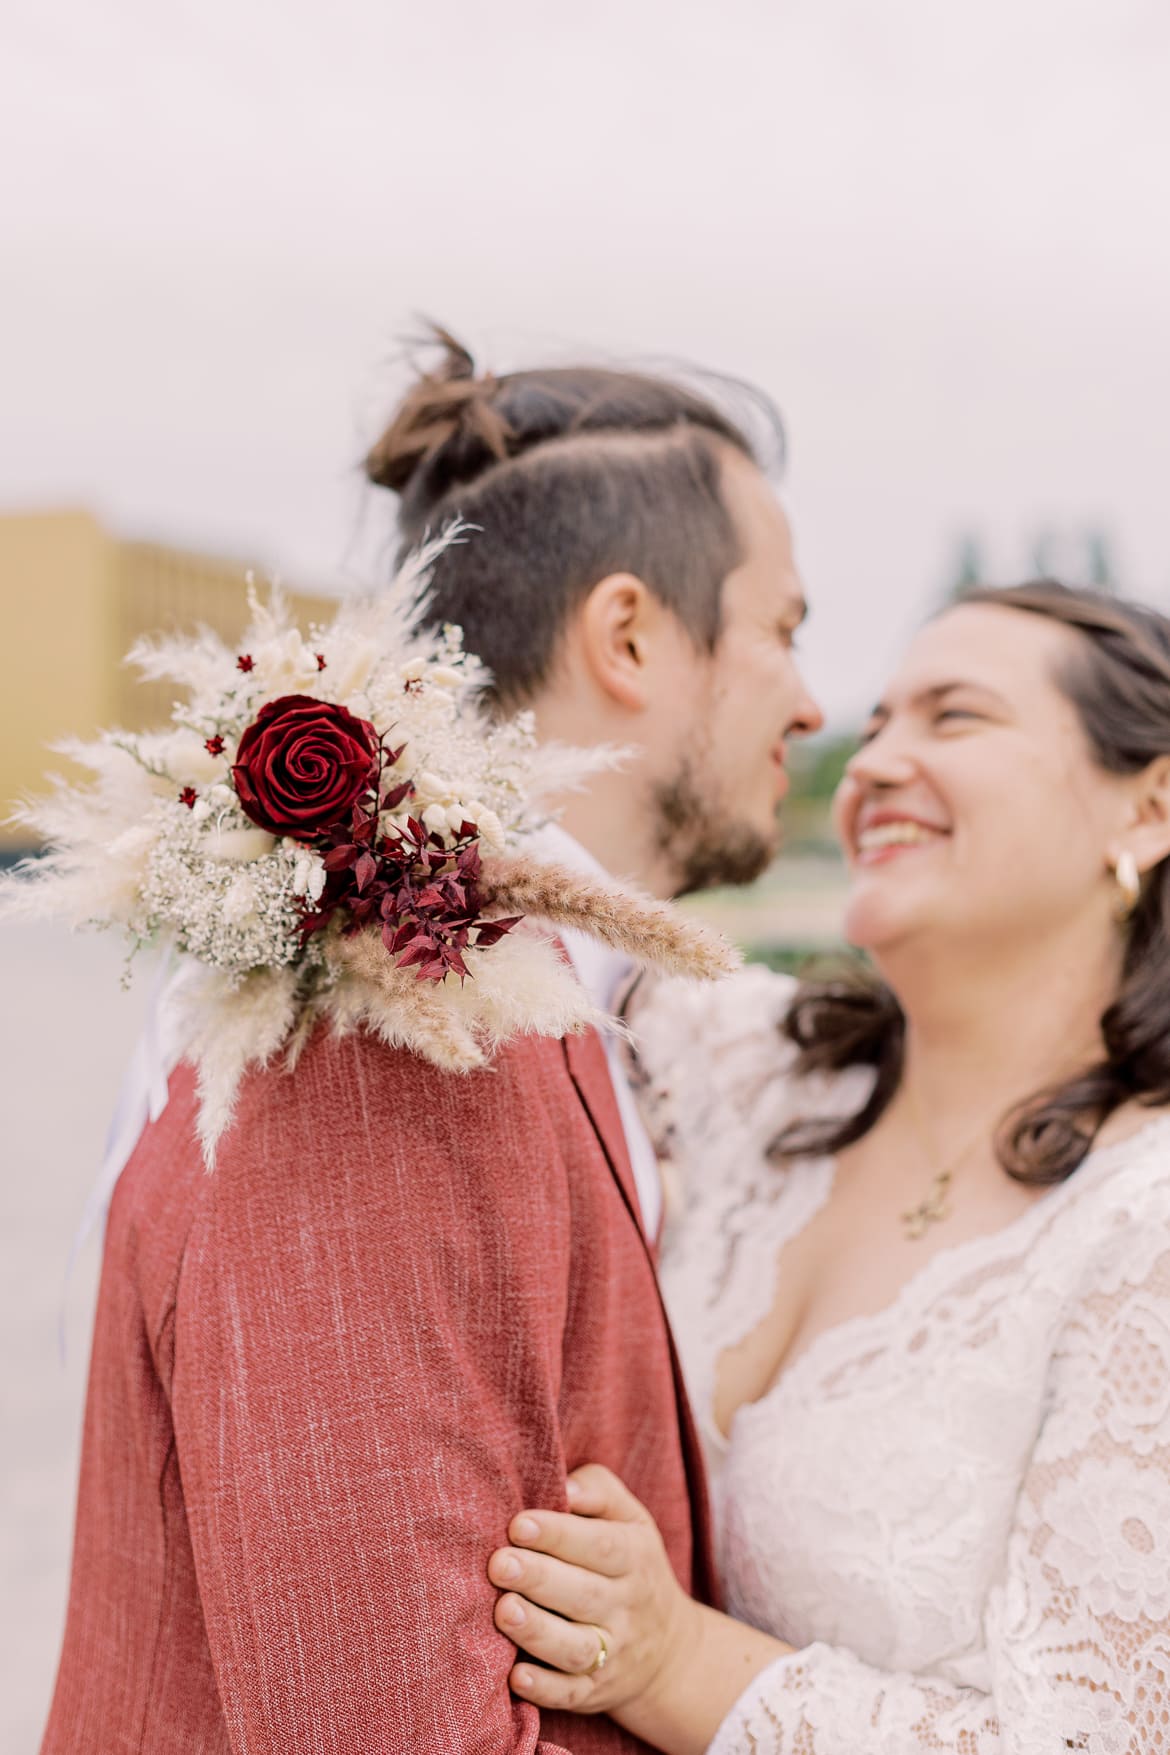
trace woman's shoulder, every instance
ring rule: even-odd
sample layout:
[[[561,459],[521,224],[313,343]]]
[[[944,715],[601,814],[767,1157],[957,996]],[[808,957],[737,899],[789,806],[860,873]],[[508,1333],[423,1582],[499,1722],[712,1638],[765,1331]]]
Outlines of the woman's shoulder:
[[[655,1133],[666,1110],[673,1125],[691,1132],[714,1107],[726,1115],[731,1105],[739,1115],[779,1076],[790,1070],[796,1051],[782,1030],[797,985],[791,978],[758,965],[748,965],[716,983],[674,978],[646,979],[635,994],[628,1019],[634,1038],[640,1100]]]
[[[1162,1108],[1140,1122],[1133,1130],[1096,1148],[1072,1176],[1065,1195],[1054,1203],[1052,1223],[1046,1227],[1046,1254],[1061,1262],[1081,1295],[1090,1298],[1149,1283],[1155,1274],[1165,1282],[1165,1294],[1170,1298],[1170,1108]]]
[[[715,1042],[725,1048],[757,1039],[761,1030],[779,1030],[797,989],[795,979],[758,964],[745,964],[728,976],[712,981],[648,975],[638,987],[630,1011],[630,1020],[639,1042],[639,1051],[650,1065],[664,1056],[675,1060],[680,1052],[707,1052]]]

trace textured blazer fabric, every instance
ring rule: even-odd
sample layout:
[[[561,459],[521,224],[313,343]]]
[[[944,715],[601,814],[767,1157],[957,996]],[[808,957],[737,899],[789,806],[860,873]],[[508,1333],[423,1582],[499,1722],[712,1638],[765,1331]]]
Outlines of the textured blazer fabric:
[[[117,1188],[108,1225],[89,1383],[69,1613],[43,1755],[372,1755],[632,1750],[642,1746],[607,1719],[540,1714],[507,1691],[514,1647],[494,1629],[486,1559],[525,1504],[564,1506],[564,1474],[587,1459],[610,1465],[653,1511],[681,1582],[709,1597],[711,1578],[702,1470],[649,1255],[634,1214],[631,1176],[602,1047],[596,1036],[516,1043],[486,1071],[454,1076],[360,1034],[341,1041],[319,1031],[292,1076],[278,1066],[249,1076],[213,1174],[204,1169],[195,1140],[194,1074],[180,1067],[163,1117],[145,1132]]]

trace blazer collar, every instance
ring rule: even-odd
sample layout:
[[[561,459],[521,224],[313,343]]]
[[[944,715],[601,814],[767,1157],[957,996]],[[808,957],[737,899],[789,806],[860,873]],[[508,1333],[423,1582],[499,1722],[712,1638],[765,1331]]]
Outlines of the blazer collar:
[[[603,1045],[596,1031],[590,1029],[583,1034],[568,1036],[562,1040],[570,1075],[592,1123],[603,1152],[620,1189],[632,1221],[653,1266],[657,1267],[657,1245],[646,1237],[626,1142]],[[714,1555],[712,1525],[702,1451],[667,1313],[663,1305],[663,1319],[668,1344],[679,1417],[681,1443],[692,1507],[694,1539],[693,1562],[693,1590],[698,1599],[719,1608],[721,1601]]]
[[[638,1231],[653,1257],[654,1246],[645,1236],[636,1184],[603,1044],[597,1032],[590,1028],[583,1033],[567,1035],[563,1040],[569,1073],[592,1123],[602,1149]]]

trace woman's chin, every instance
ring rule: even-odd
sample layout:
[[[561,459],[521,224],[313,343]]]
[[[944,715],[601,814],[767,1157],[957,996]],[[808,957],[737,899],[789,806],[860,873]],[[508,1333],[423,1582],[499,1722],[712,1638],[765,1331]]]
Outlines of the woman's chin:
[[[844,940],[854,948],[876,956],[902,943],[921,924],[917,911],[899,904],[895,898],[857,897],[847,903],[842,925]]]

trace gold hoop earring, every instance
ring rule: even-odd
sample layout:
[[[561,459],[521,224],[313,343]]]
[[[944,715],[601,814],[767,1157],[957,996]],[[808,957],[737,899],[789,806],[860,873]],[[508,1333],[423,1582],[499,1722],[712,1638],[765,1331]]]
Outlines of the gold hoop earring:
[[[1112,867],[1117,889],[1114,904],[1114,919],[1123,924],[1130,919],[1137,907],[1141,894],[1141,880],[1135,856],[1131,851],[1125,850],[1118,855]]]

